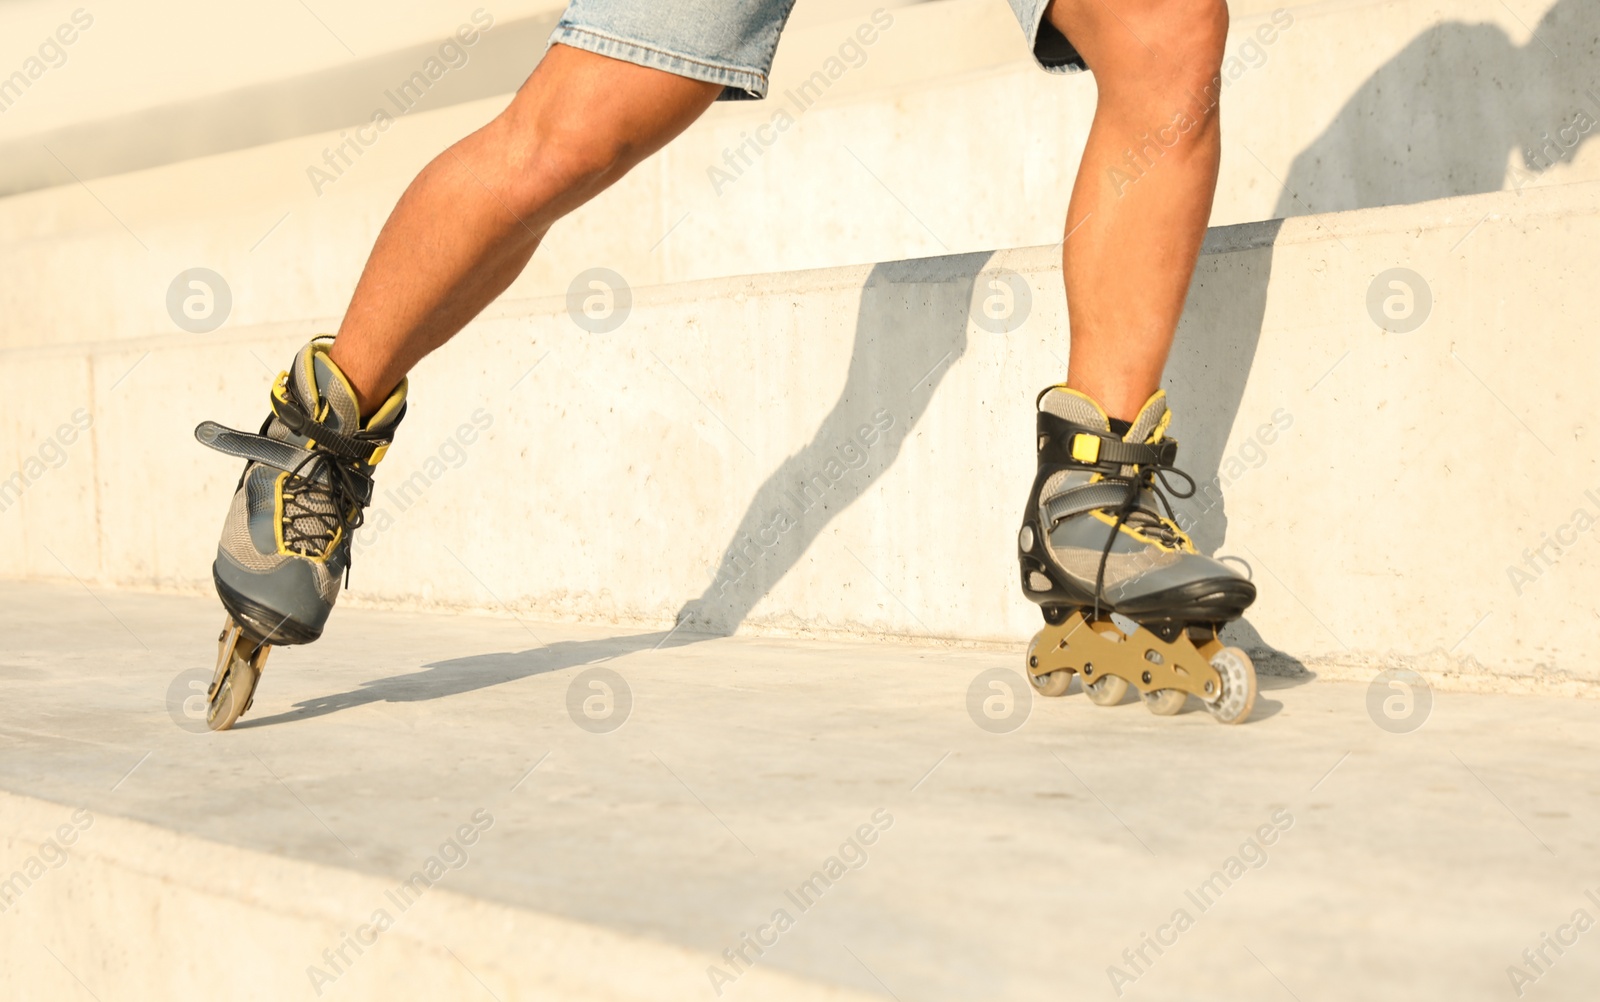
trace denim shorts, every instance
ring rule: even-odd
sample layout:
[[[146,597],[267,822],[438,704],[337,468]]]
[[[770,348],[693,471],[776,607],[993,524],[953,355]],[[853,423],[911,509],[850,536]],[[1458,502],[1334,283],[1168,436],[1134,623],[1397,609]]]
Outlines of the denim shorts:
[[[766,96],[771,66],[778,40],[795,0],[571,0],[550,41],[694,79],[724,85],[721,100],[758,99]],[[1042,23],[1048,0],[1008,0],[1040,66],[1051,72],[1071,72],[1087,68],[1073,45],[1052,26]],[[892,30],[895,11],[879,8],[842,42],[859,53]]]

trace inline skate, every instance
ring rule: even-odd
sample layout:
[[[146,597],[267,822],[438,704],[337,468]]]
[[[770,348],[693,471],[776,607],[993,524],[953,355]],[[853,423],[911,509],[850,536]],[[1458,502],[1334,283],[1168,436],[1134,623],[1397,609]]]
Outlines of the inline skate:
[[[1171,418],[1163,390],[1152,395],[1123,434],[1118,434],[1103,407],[1083,393],[1055,385],[1038,396],[1037,472],[1017,541],[1024,594],[1040,606],[1046,625],[1030,642],[1026,672],[1039,694],[1064,695],[1076,673],[1092,703],[1118,704],[1132,685],[1153,714],[1179,713],[1189,695],[1197,696],[1216,720],[1230,724],[1243,722],[1252,710],[1257,692],[1254,668],[1245,651],[1223,645],[1217,633],[1227,622],[1239,618],[1255,598],[1254,584],[1226,564],[1199,553],[1177,523],[1167,497],[1186,498],[1194,494],[1194,481],[1173,465],[1178,444],[1165,436]],[[1181,490],[1169,477],[1188,483]]]
[[[257,435],[238,431],[207,421],[196,427],[195,436],[203,445],[247,461],[226,519],[213,568],[213,581],[226,611],[214,677],[208,691],[207,724],[213,730],[228,730],[249,708],[271,647],[311,643],[320,636],[344,580],[348,583],[352,538],[373,495],[372,469],[381,461],[405,412],[407,383],[403,380],[377,410],[363,421],[353,388],[328,353],[334,339],[322,335],[299,350],[290,370],[279,375],[270,393],[271,413]]]

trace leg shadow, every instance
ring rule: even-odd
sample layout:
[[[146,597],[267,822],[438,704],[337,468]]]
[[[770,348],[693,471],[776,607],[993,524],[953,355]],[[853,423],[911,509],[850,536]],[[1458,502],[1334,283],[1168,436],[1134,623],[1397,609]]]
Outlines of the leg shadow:
[[[1245,387],[1259,347],[1276,240],[1284,220],[1276,220],[1212,229],[1191,285],[1182,323],[1164,378],[1174,415],[1174,436],[1180,440],[1179,465],[1197,482],[1194,497],[1173,502],[1178,521],[1202,552],[1215,555],[1226,539],[1228,521],[1224,492],[1269,461],[1273,450],[1287,447],[1278,437],[1292,425],[1295,402],[1288,399],[1260,414],[1240,414]],[[1259,672],[1303,682],[1313,677],[1299,660],[1271,646],[1246,618],[1230,624],[1224,632],[1227,642],[1246,649]],[[1230,436],[1239,440],[1234,453],[1227,452]]]
[[[987,252],[880,264],[872,270],[862,290],[853,350],[843,391],[809,443],[783,461],[756,492],[726,548],[715,578],[700,596],[687,602],[678,613],[678,624],[717,634],[731,634],[802,556],[829,523],[859,497],[892,465],[944,376],[966,350],[969,316],[976,279],[991,255]]]
[[[1600,68],[1594,55],[1600,40],[1600,6],[1589,0],[1561,0],[1550,5],[1526,42],[1519,45],[1502,27],[1491,23],[1442,22],[1421,33],[1368,78],[1339,111],[1329,126],[1296,157],[1285,179],[1275,215],[1292,216],[1415,203],[1447,197],[1496,191],[1552,183],[1546,172],[1572,159],[1592,137],[1600,111]]]
[[[357,689],[301,701],[290,711],[240,722],[235,729],[268,726],[313,718],[375,702],[412,702],[444,698],[581,665],[599,663],[642,651],[691,643],[708,638],[676,630],[580,641],[562,641],[526,651],[483,654],[446,660],[425,665],[422,670],[363,682]]]

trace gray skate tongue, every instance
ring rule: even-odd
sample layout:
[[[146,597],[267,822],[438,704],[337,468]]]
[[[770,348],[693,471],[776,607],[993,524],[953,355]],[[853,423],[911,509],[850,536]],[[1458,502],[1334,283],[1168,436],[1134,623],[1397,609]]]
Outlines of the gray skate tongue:
[[[1141,492],[1139,508],[1130,514],[1127,521],[1149,534],[1155,535],[1170,543],[1176,540],[1170,529],[1159,516],[1159,502],[1152,491],[1146,490]],[[1123,440],[1129,442],[1146,442],[1166,415],[1168,410],[1164,393],[1149,401],[1136,417]],[[1124,473],[1132,473],[1131,468],[1124,467]]]

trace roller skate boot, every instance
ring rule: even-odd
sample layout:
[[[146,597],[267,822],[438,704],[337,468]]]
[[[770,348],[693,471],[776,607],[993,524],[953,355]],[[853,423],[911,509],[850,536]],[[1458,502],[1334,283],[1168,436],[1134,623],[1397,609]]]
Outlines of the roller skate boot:
[[[227,615],[220,637],[216,671],[208,693],[207,723],[212,730],[228,730],[249,707],[270,647],[311,643],[319,638],[350,567],[352,538],[373,495],[372,471],[384,455],[405,412],[407,383],[403,381],[377,411],[363,422],[353,388],[328,354],[333,338],[319,336],[298,352],[290,371],[280,374],[271,391],[271,413],[258,434],[236,431],[208,421],[196,427],[196,439],[211,448],[247,461],[226,519],[213,568],[214,583]]]
[[[1046,626],[1031,640],[1026,671],[1037,691],[1048,696],[1064,695],[1076,673],[1091,701],[1103,706],[1121,702],[1130,685],[1138,690],[1151,713],[1175,715],[1192,694],[1222,723],[1240,723],[1250,715],[1257,692],[1253,663],[1241,649],[1223,646],[1217,631],[1242,614],[1255,598],[1254,584],[1226,564],[1199,553],[1177,523],[1167,496],[1186,498],[1194,494],[1194,480],[1173,466],[1178,444],[1165,436],[1170,420],[1163,391],[1150,397],[1124,435],[1115,432],[1105,411],[1088,395],[1057,385],[1038,397],[1037,473],[1017,539],[1022,584],[1026,596],[1041,607]]]

